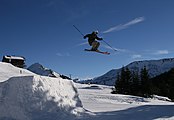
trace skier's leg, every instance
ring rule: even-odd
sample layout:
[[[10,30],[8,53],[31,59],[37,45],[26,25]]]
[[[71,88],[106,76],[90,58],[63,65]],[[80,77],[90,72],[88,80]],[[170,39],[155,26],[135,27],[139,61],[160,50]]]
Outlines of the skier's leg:
[[[99,49],[98,48],[100,44],[99,42],[95,41],[92,43],[92,48],[90,49],[95,51]]]

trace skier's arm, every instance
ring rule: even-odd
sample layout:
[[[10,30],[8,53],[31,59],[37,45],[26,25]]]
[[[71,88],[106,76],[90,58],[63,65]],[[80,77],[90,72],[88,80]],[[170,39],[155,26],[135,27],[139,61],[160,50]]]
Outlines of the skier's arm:
[[[89,34],[88,34],[84,36],[84,40],[85,39],[90,36],[89,35]]]
[[[97,40],[103,40],[103,38],[96,37]]]

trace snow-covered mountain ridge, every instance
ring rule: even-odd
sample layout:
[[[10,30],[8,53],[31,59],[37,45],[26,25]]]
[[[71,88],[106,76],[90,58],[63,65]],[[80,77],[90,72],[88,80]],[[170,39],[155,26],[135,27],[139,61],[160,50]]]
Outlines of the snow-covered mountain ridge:
[[[56,72],[51,69],[45,67],[39,63],[35,63],[33,64],[27,68],[28,70],[36,74],[44,76],[54,77],[59,78],[60,77],[64,79],[70,79],[68,80],[72,79],[66,76],[67,75],[60,74]]]
[[[150,77],[154,77],[162,73],[169,71],[170,69],[174,67],[174,58],[166,58],[168,59],[152,60],[136,61],[131,63],[126,66],[124,66],[128,68],[132,71],[140,72],[143,67],[145,66],[147,69],[150,76]],[[120,74],[121,68],[119,69],[115,69],[111,70],[105,74],[101,76],[95,78],[90,82],[98,84],[113,85],[115,84],[116,77],[119,72]]]
[[[60,77],[60,74],[57,73],[50,69],[46,68],[42,65],[38,63],[36,63],[32,64],[30,67],[26,68],[30,71],[39,75],[45,76],[56,77]]]

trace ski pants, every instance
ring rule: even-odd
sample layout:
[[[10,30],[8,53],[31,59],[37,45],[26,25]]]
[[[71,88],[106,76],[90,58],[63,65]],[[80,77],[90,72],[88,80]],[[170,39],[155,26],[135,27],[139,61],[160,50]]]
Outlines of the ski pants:
[[[92,50],[98,50],[98,48],[100,44],[99,42],[95,41],[93,42],[92,43]]]

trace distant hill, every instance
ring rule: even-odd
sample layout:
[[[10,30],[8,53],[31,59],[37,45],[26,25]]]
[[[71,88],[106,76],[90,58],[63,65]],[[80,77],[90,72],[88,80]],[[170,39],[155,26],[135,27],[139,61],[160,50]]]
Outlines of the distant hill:
[[[52,69],[46,68],[42,65],[39,63],[36,63],[32,64],[30,67],[26,68],[30,71],[39,75],[53,77],[59,78],[60,77],[64,79],[70,79],[70,78],[62,74],[60,74],[56,72],[55,73]]]
[[[140,72],[141,68],[142,69],[145,65],[149,73],[150,77],[154,77],[161,74],[162,73],[169,71],[172,68],[174,68],[174,58],[166,58],[168,59],[152,60],[136,61],[129,64],[124,67],[127,67],[132,71]],[[119,72],[120,74],[121,68],[117,69],[115,69],[111,70],[105,74],[101,76],[95,78],[89,81],[88,79],[88,82],[97,83],[95,84],[111,85],[111,86],[115,84],[116,77]]]

